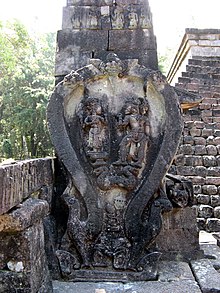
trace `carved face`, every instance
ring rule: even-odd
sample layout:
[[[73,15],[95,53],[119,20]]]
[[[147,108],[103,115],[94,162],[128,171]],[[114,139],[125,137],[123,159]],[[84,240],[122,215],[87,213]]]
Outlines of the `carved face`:
[[[138,114],[139,112],[138,106],[136,105],[128,105],[125,111],[125,113],[126,115],[131,114]]]

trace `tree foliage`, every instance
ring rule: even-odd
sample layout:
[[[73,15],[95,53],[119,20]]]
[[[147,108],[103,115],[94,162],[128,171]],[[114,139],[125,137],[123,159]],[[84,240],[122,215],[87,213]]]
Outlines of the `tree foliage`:
[[[174,57],[174,53],[175,53],[173,49],[167,47],[163,55],[159,55],[158,58],[159,68],[161,72],[165,75],[167,74],[170,67],[172,63]]]
[[[52,149],[48,133],[46,119],[46,108],[49,96],[50,96],[54,86],[54,64],[55,42],[55,34],[51,33],[33,38],[28,33],[25,27],[17,21],[4,26],[0,24],[0,54],[1,58],[0,83],[0,141],[2,153],[1,156],[6,157],[12,157],[16,159],[21,159],[31,157],[38,157],[52,154]]]

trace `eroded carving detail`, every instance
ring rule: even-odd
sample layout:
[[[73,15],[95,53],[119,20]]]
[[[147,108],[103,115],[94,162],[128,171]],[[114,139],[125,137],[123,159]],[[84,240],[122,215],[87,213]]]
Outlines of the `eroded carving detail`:
[[[183,208],[192,204],[193,194],[193,186],[192,182],[183,178],[179,176],[175,176],[168,173],[166,177],[167,179],[166,187],[168,196],[174,207],[179,207]]]
[[[124,25],[124,12],[122,8],[116,6],[113,12],[112,16],[111,20],[112,18],[112,28],[115,29],[123,29]]]
[[[123,120],[120,114],[118,126],[124,130],[125,134],[120,144],[119,156],[119,160],[113,164],[118,165],[126,165],[128,164],[135,167],[140,168],[143,166],[144,160],[148,145],[150,133],[150,126],[149,122],[148,115],[149,106],[147,100],[142,99],[141,101],[139,100],[127,103],[125,110],[125,116]]]
[[[175,153],[182,128],[179,122],[180,116],[179,107],[175,93],[167,84],[164,77],[159,72],[153,72],[141,66],[134,60],[121,61],[114,53],[108,55],[106,62],[94,59],[93,63],[66,76],[63,83],[58,85],[57,95],[61,95],[63,86],[66,90],[63,95],[63,103],[57,104],[56,113],[60,113],[64,136],[64,141],[69,134],[70,139],[58,146],[58,151],[69,173],[69,183],[61,198],[66,211],[66,221],[65,232],[56,253],[63,275],[69,279],[82,280],[86,275],[99,279],[106,271],[111,272],[110,277],[105,275],[105,279],[111,278],[115,280],[123,279],[124,274],[131,280],[148,280],[156,277],[156,262],[160,255],[150,247],[161,230],[162,219],[161,214],[173,208],[169,200],[175,201],[178,196],[175,185],[171,189],[172,199],[167,197],[168,190],[161,184]],[[51,128],[58,120],[51,116],[50,121]],[[131,25],[136,25],[135,20],[131,16]],[[61,107],[74,107],[69,110]],[[55,94],[54,102],[58,101]],[[177,128],[172,128],[175,123]],[[172,115],[168,112],[172,109]]]
[[[94,249],[94,266],[108,266],[108,257],[110,257],[110,261],[112,261],[112,266],[116,269],[123,269],[123,270],[127,268],[127,264],[129,257],[129,249],[131,245],[125,235],[123,224],[123,210],[119,208],[112,204],[107,203],[105,207],[103,228],[95,244]]]

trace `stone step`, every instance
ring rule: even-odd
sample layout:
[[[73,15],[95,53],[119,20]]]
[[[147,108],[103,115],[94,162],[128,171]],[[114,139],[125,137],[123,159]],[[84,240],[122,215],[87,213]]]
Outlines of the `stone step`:
[[[213,66],[215,67],[211,66],[207,66],[191,65],[186,65],[186,72],[189,73],[193,74],[194,73],[204,73],[219,74],[220,72],[220,65],[219,67]],[[185,75],[185,72],[184,73]]]
[[[200,57],[202,58],[197,57],[193,57],[193,59],[189,59],[188,62],[189,65],[196,65],[205,66],[220,67],[220,57],[212,57],[214,58],[210,57],[211,58],[205,57]]]
[[[76,293],[80,292],[87,293],[132,293],[136,292],[140,293],[144,293],[148,292],[153,293],[184,293],[188,292],[193,293],[201,293],[201,292],[197,283],[195,280],[189,265],[187,262],[167,261],[161,261],[158,266],[158,281],[136,282],[124,283],[120,282],[69,282],[53,281],[53,285],[54,293]]]
[[[53,281],[53,287],[54,293],[134,293],[138,292],[139,293],[144,293],[148,292],[153,293],[188,293],[186,292],[195,293],[202,293],[198,285],[195,281],[189,280],[181,280],[179,281],[162,282],[158,281],[139,282],[123,284],[121,283],[100,283],[78,282],[75,283],[71,282],[65,282]]]

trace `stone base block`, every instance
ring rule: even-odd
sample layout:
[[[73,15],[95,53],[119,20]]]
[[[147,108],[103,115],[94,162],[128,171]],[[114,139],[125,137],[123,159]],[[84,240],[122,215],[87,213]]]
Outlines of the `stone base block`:
[[[43,200],[33,199],[28,199],[16,209],[14,209],[11,213],[0,216],[0,292],[9,292],[34,293],[38,292],[47,293],[52,292],[52,284],[50,278],[45,252],[44,241],[44,230],[42,220],[47,214],[49,210],[49,207],[47,202]]]
[[[11,234],[9,233],[0,233],[0,252],[1,250],[0,259],[0,292],[9,292],[7,291],[1,291],[1,288],[8,288],[13,292],[19,292],[15,290],[22,288],[23,291],[18,291],[20,292],[36,293],[37,292],[51,292],[51,284],[49,272],[47,265],[46,257],[44,247],[43,225],[41,221],[21,232]],[[38,291],[44,287],[48,289],[45,291]]]
[[[220,276],[219,272],[215,269],[211,260],[205,259],[201,259],[203,260],[192,261],[191,264],[193,272],[199,284],[202,291],[202,292],[207,293],[216,292],[220,292]]]
[[[182,209],[175,208],[170,212],[163,214],[163,225],[160,233],[156,240],[156,246],[158,251],[162,253],[162,258],[167,259],[182,259],[194,259],[200,255],[201,255],[199,244],[199,232],[197,227],[196,216],[196,210],[190,207]]]
[[[132,292],[144,293],[148,292],[153,293],[184,293],[188,292],[193,293],[202,293],[198,285],[195,281],[189,280],[183,280],[179,282],[156,282],[152,281],[148,282],[137,282],[125,284],[117,283],[113,284],[108,282],[109,283],[97,283],[81,282],[71,283],[54,281],[53,285],[54,293],[74,293],[78,292],[89,293],[93,292],[96,293],[134,293]]]

